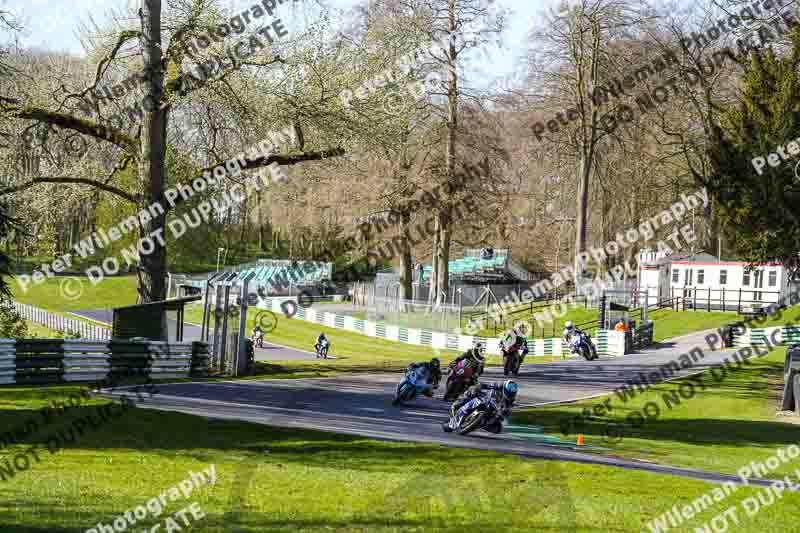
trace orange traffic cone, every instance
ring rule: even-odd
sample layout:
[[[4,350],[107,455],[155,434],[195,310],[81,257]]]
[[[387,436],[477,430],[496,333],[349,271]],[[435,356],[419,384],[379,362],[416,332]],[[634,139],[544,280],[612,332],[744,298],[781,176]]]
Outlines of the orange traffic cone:
[[[577,445],[579,446],[583,446],[584,442],[584,438],[582,434],[579,434],[577,437]]]

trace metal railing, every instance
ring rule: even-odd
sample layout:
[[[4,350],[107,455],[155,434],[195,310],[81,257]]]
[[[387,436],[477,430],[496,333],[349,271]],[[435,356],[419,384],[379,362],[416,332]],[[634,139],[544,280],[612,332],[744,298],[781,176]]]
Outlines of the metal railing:
[[[81,339],[85,339],[102,341],[111,339],[111,330],[107,327],[91,324],[52,313],[48,311],[29,305],[16,302],[12,302],[13,308],[26,320],[32,321],[44,326],[52,330],[62,332],[67,335],[79,335]]]

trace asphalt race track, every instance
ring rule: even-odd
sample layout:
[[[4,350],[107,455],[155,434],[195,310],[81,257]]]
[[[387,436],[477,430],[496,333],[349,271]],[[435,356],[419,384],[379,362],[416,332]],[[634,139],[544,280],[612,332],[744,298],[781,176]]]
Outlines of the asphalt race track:
[[[601,451],[589,452],[569,443],[523,438],[511,431],[496,435],[480,431],[465,437],[443,433],[441,423],[446,420],[449,404],[440,400],[443,386],[437,392],[437,399],[424,399],[396,408],[390,405],[400,375],[375,374],[324,378],[201,382],[158,385],[158,393],[143,399],[139,407],[178,411],[212,418],[233,419],[284,427],[315,429],[382,439],[444,444],[450,446],[486,449],[526,456],[629,468],[719,482],[739,479],[731,476],[604,456]],[[697,333],[664,343],[645,352],[616,358],[601,358],[595,361],[571,360],[554,363],[525,365],[516,379],[520,386],[518,406],[532,406],[585,398],[609,392],[629,379],[654,370],[696,346],[702,347],[705,357],[695,366],[676,375],[687,375],[719,362],[735,350],[710,351],[704,340],[704,333]],[[501,368],[488,368],[482,377],[482,382],[503,381]],[[107,396],[118,398],[125,392],[122,388]],[[612,406],[621,402],[615,397]]]

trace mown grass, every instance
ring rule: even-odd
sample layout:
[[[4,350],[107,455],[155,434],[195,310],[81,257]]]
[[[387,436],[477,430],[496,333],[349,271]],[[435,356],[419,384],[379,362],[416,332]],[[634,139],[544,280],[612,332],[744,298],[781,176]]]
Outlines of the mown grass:
[[[158,518],[150,514],[129,530],[150,530],[157,522],[166,531],[168,516],[185,526],[175,513],[196,501],[206,516],[190,523],[188,530],[211,532],[397,532],[526,531],[633,532],[646,528],[645,523],[678,503],[688,503],[711,489],[708,483],[677,477],[588,465],[526,459],[489,452],[445,448],[435,445],[385,442],[321,432],[287,429],[134,408],[107,423],[89,428],[54,454],[47,453],[45,440],[107,401],[95,399],[68,410],[54,422],[0,452],[0,464],[37,444],[44,447],[40,462],[0,483],[0,521],[3,533],[80,533],[101,523],[110,524],[116,517],[147,503],[194,473],[214,466],[217,482],[196,488],[189,497],[168,502]],[[30,418],[44,420],[38,412],[52,399],[64,400],[79,387],[0,387],[0,417],[4,428],[18,427]],[[800,494],[784,494],[782,500],[753,517],[740,520],[739,532],[792,531]],[[756,491],[742,487],[727,501],[712,507],[688,523],[697,526]]]
[[[800,441],[800,426],[786,422],[792,418],[776,418],[778,394],[782,393],[783,365],[786,348],[778,348],[763,357],[749,359],[750,363],[737,369],[735,363],[726,373],[706,371],[697,377],[683,379],[657,385],[625,401],[617,394],[609,394],[611,411],[580,422],[569,423],[586,408],[590,410],[604,401],[604,397],[558,406],[520,411],[514,414],[515,423],[543,425],[546,433],[563,435],[565,431],[574,437],[578,433],[584,434],[587,444],[595,444],[620,455],[679,466],[692,467],[733,474],[751,460],[764,460],[778,449]],[[791,473],[800,467],[800,461],[781,466],[780,475]],[[643,425],[637,413],[643,414],[646,405],[650,414]]]

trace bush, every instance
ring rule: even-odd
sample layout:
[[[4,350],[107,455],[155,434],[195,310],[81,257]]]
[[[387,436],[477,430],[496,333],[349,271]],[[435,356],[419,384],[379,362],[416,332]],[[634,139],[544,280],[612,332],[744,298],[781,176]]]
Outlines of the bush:
[[[0,338],[13,339],[22,339],[28,336],[27,324],[20,314],[7,301],[0,304]]]

